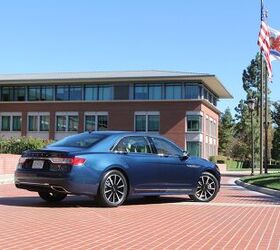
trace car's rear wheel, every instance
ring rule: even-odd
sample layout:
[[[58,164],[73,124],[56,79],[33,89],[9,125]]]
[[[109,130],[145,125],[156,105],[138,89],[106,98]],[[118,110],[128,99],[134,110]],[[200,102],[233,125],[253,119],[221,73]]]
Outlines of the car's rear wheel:
[[[100,204],[103,206],[110,207],[116,207],[120,205],[126,200],[128,188],[127,185],[127,181],[125,177],[120,171],[116,170],[109,170],[103,177],[100,183],[98,199]]]
[[[198,181],[196,191],[194,195],[189,195],[191,199],[192,199],[195,201],[204,202],[208,202],[214,199],[218,193],[219,185],[217,178],[212,174],[208,172],[203,172]]]
[[[57,202],[61,201],[66,198],[67,194],[55,192],[41,191],[42,192],[38,192],[39,196],[44,200],[50,202]]]

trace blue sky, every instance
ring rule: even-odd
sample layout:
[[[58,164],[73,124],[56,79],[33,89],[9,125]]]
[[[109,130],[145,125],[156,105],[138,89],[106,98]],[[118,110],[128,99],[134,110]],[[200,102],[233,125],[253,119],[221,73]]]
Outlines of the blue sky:
[[[1,33],[0,46],[0,73],[66,72],[71,71],[128,70],[143,70],[148,69],[171,70],[212,73],[218,77],[235,98],[231,100],[223,100],[219,103],[219,107],[222,111],[228,106],[233,109],[245,95],[242,86],[242,70],[247,67],[259,49],[256,43],[260,24],[260,0],[237,0],[233,1],[217,0],[210,1],[194,0],[140,0],[136,1],[122,0],[50,0],[46,1],[30,0],[10,0],[0,2],[0,29]],[[280,21],[279,16],[280,0],[266,0],[265,4],[269,12],[269,24],[276,29],[280,29]],[[274,81],[270,86],[272,92],[270,97],[274,101],[280,99],[280,62],[273,62]]]

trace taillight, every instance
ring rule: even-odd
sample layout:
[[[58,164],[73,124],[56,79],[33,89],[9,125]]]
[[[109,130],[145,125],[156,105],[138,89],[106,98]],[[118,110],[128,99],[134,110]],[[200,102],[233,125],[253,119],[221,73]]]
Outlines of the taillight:
[[[85,163],[86,159],[78,157],[73,157],[75,158],[71,158],[71,164],[74,166],[81,166]]]
[[[17,169],[22,169],[22,166],[27,158],[25,157],[20,157],[19,161],[17,165]]]

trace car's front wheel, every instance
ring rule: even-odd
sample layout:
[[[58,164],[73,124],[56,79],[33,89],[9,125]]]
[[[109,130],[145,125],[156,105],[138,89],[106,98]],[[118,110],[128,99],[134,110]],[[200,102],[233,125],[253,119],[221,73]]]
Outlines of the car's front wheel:
[[[66,198],[67,194],[55,192],[41,191],[42,192],[38,192],[39,196],[44,200],[50,202],[57,202],[61,201]]]
[[[208,172],[204,172],[200,177],[197,184],[196,191],[194,195],[189,195],[192,200],[202,202],[208,202],[214,199],[216,196],[218,192],[219,188],[219,184],[217,178],[212,174]]]
[[[103,206],[110,207],[116,207],[120,205],[126,200],[128,188],[127,183],[127,181],[125,177],[120,171],[116,170],[109,170],[103,177],[100,183],[98,199],[100,204]]]

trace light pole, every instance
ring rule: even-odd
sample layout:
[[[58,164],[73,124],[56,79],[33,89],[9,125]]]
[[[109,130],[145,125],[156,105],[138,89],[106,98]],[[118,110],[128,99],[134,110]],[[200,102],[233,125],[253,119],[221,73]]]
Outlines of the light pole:
[[[251,118],[251,152],[252,156],[250,157],[252,157],[251,161],[252,159],[251,166],[251,175],[254,175],[254,153],[255,155],[254,150],[254,129],[253,116],[253,112],[255,108],[255,99],[249,99],[247,102],[248,107],[250,112]]]

